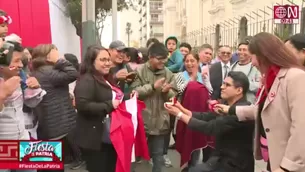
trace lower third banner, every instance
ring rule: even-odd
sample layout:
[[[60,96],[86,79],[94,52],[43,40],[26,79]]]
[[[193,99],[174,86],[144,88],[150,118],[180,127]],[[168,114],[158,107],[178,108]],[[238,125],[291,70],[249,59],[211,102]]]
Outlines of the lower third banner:
[[[0,140],[0,169],[52,169],[56,170],[64,168],[63,162],[62,149],[62,141],[20,141],[12,140],[8,141]]]

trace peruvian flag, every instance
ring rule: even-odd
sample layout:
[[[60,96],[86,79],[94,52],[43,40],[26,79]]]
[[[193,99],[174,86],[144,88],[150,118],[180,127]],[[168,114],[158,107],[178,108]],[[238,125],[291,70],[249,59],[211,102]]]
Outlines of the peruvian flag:
[[[131,162],[135,162],[135,157],[141,157],[147,160],[150,159],[148,147],[144,128],[144,124],[141,113],[145,106],[144,102],[138,101],[135,95],[133,98],[122,102],[111,114],[110,138],[115,149],[117,153],[116,172],[130,172],[131,166]]]

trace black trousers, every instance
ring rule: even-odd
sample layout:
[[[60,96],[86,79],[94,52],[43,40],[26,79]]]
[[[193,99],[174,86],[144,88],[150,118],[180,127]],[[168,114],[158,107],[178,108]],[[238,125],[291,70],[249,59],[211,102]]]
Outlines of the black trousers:
[[[88,172],[99,172],[103,171],[108,172],[115,172],[115,168],[117,159],[117,154],[112,144],[108,144],[102,143],[101,145],[101,149],[100,151],[88,149],[81,149],[82,151],[82,156],[86,163]]]

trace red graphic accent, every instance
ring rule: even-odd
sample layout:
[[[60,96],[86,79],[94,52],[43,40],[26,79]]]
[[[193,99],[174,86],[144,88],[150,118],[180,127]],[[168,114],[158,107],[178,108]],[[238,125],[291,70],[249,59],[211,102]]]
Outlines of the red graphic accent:
[[[31,162],[31,160],[29,159],[36,157],[50,157],[52,158],[52,162],[61,162],[59,157],[55,154],[52,152],[35,152],[27,155],[22,158],[22,162]],[[49,154],[52,156],[48,156],[44,154]],[[40,155],[40,153],[42,153],[45,155]]]
[[[19,155],[19,142],[17,141],[6,141],[0,140],[0,161],[18,161]]]
[[[42,169],[57,170],[64,169],[64,165],[63,162],[59,163],[51,162],[29,162],[25,163],[19,162],[0,162],[0,169],[14,169],[18,170],[23,169],[36,169],[34,170]]]

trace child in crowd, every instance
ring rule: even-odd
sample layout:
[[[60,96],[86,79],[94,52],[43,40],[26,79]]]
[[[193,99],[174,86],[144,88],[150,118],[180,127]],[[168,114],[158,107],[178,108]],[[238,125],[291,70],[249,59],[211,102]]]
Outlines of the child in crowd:
[[[168,58],[168,60],[166,65],[169,70],[174,73],[176,73],[180,72],[180,70],[183,64],[183,56],[178,48],[179,48],[179,42],[177,38],[173,36],[169,36],[165,41],[165,45],[169,53]]]

